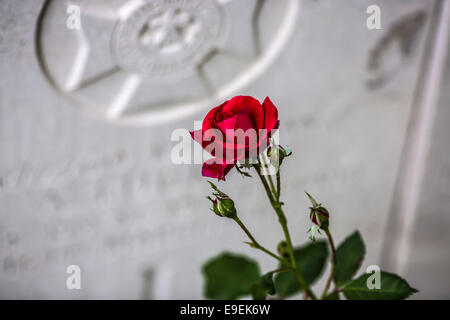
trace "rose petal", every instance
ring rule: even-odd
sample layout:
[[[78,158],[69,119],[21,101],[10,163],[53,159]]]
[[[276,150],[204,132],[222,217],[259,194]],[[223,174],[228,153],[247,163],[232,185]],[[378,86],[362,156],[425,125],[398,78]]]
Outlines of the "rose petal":
[[[253,125],[252,120],[249,114],[245,113],[246,112],[242,112],[237,115],[237,118],[234,129],[242,129],[244,132],[250,129],[251,130],[255,130],[256,132],[256,128]]]
[[[189,131],[191,136],[193,140],[197,142],[201,145],[203,144],[203,138],[202,140],[203,134],[201,129],[198,130],[193,131]]]
[[[224,104],[223,108],[223,112],[231,112],[235,114],[236,114],[240,113],[243,109],[247,107],[247,108],[256,109],[261,107],[261,105],[259,101],[254,98],[250,96],[236,96],[231,99]]]
[[[225,181],[225,177],[228,173],[236,164],[237,163],[229,164],[216,164],[214,160],[216,159],[211,159],[203,163],[202,170],[202,176],[213,178],[217,178],[217,179]]]
[[[243,112],[249,115],[252,121],[253,127],[258,130],[264,127],[264,110],[259,102],[258,101],[258,105],[251,103],[253,104],[249,104],[240,112],[242,113]]]
[[[207,131],[209,129],[214,128],[215,120],[217,113],[221,111],[223,107],[227,102],[224,102],[224,103],[210,110],[205,117],[202,124],[202,128],[203,132]]]
[[[250,117],[247,113],[241,112],[238,116],[236,123],[235,130],[235,144],[234,148],[237,149],[253,147],[258,144],[258,134],[257,130],[253,126],[253,124]],[[251,136],[255,139],[250,139]],[[249,146],[250,143],[253,146]]]
[[[192,139],[201,145],[203,149],[204,149],[212,143],[214,142],[214,138],[213,141],[211,141],[207,139],[204,138],[204,133],[203,135],[202,129],[200,129],[195,131],[190,131],[190,132]]]
[[[253,126],[257,129],[263,128],[264,120],[264,111],[259,101],[254,98],[250,96],[236,96],[227,102],[223,107],[222,112],[231,112],[235,114],[238,114],[242,112],[249,114],[252,120]]]
[[[238,118],[238,115],[235,115],[232,117],[224,120],[220,122],[216,123],[216,127],[220,129],[225,137],[226,138],[226,142],[230,142],[234,141],[234,129],[236,125],[236,122]]]
[[[264,128],[266,128],[269,132],[277,126],[278,118],[278,111],[277,109],[269,98],[267,96],[262,105],[262,106],[264,110],[265,117],[264,124]]]

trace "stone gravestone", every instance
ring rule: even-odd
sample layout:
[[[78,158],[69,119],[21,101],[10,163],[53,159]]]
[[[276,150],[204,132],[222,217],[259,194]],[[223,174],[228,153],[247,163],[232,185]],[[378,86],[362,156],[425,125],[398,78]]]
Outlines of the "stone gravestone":
[[[355,229],[360,229],[367,243],[367,258],[362,268],[380,263],[382,242],[412,99],[423,51],[431,4],[420,1],[348,1],[345,6],[335,1],[203,1],[197,0],[21,1],[5,0],[0,3],[0,284],[0,298],[145,298],[202,298],[202,284],[200,266],[208,258],[224,249],[246,253],[261,260],[263,269],[273,268],[274,262],[243,245],[244,237],[234,224],[211,215],[205,197],[210,191],[200,173],[200,165],[174,165],[171,160],[171,133],[178,128],[193,128],[194,120],[201,120],[207,109],[234,95],[249,94],[261,100],[269,95],[279,108],[281,124],[281,143],[291,145],[295,155],[283,167],[283,195],[294,240],[298,244],[306,241],[308,203],[302,190],[308,190],[332,210],[332,227],[338,242]],[[223,187],[235,199],[242,219],[253,225],[255,235],[262,243],[275,244],[281,236],[260,185],[231,173]],[[372,30],[366,27],[367,7],[375,3],[381,7],[383,28]],[[81,289],[67,289],[67,268],[72,265],[80,266]]]
[[[450,284],[447,274],[450,264],[450,253],[447,247],[450,239],[445,231],[449,223],[448,207],[449,191],[448,185],[449,161],[448,152],[449,133],[448,128],[449,112],[448,103],[449,99],[450,73],[449,37],[450,31],[450,1],[436,1],[430,14],[433,22],[427,41],[426,57],[420,71],[421,78],[418,84],[411,112],[399,171],[393,195],[383,255],[383,263],[388,267],[395,270],[416,281],[418,288],[426,288],[415,297],[448,299],[450,295],[448,288]]]

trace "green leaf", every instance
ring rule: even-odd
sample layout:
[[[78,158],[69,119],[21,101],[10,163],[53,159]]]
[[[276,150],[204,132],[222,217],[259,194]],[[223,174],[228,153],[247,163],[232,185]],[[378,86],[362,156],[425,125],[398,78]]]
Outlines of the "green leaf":
[[[324,299],[325,300],[340,300],[340,297],[338,292],[336,291],[334,292],[333,292],[327,295]]]
[[[294,249],[294,254],[296,262],[297,268],[299,270],[307,284],[312,284],[320,275],[324,269],[328,254],[328,249],[326,241],[316,241],[318,242],[311,243],[305,246]],[[284,298],[292,295],[300,291],[300,287],[294,274],[291,270],[286,272],[280,273],[275,277],[275,283],[276,291],[281,298]]]
[[[377,288],[370,289],[367,283],[372,284],[373,280],[376,275],[375,273],[371,274],[364,274],[358,278],[350,282],[343,288],[343,292],[346,298],[350,300],[398,300],[405,299],[414,293],[419,291],[409,286],[409,285],[406,281],[397,275],[390,273],[381,271],[379,275],[380,277],[380,289],[375,289]]]
[[[213,299],[236,299],[242,296],[250,294],[251,290],[252,284],[256,282],[260,276],[259,267],[255,261],[244,256],[225,252],[209,260],[204,264],[202,269],[205,280],[205,286],[204,291],[206,298]]]
[[[336,251],[337,263],[336,271],[334,277],[334,281],[338,287],[342,286],[354,276],[360,267],[365,255],[365,246],[360,234],[357,230],[355,232],[345,239],[339,246]]]
[[[251,291],[253,299],[256,300],[265,300],[267,296],[267,294],[271,294],[272,295],[276,293],[275,286],[273,280],[273,272],[269,272],[258,279],[258,281],[252,285]]]

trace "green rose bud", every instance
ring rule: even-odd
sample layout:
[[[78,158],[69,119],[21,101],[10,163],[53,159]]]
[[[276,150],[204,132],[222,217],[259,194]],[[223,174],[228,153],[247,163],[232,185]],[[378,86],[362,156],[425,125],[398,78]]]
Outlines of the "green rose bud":
[[[284,258],[289,258],[289,253],[287,243],[285,241],[281,241],[278,245],[277,248],[277,252]]]
[[[208,181],[215,192],[213,192],[214,199],[208,196],[207,198],[212,202],[212,211],[217,215],[221,217],[233,218],[236,217],[237,213],[233,200],[227,195],[219,190],[213,183]]]
[[[236,211],[233,200],[229,198],[217,198],[213,200],[213,207],[212,209],[217,216],[232,218],[236,215]]]
[[[285,158],[293,154],[289,147],[283,147],[280,145],[273,145],[268,147],[267,155],[273,165],[277,164],[277,167],[281,166],[282,163],[284,159]]]

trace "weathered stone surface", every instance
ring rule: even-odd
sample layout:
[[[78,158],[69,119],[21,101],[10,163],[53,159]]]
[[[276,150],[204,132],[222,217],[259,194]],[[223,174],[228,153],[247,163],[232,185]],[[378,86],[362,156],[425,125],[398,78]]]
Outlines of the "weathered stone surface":
[[[373,1],[350,0],[345,6],[335,1],[303,1],[295,16],[295,28],[272,61],[264,62],[257,77],[234,87],[233,73],[248,68],[248,61],[259,62],[251,55],[255,48],[246,41],[249,26],[257,25],[261,32],[260,50],[265,53],[276,40],[278,20],[287,15],[276,1],[265,1],[271,10],[260,8],[261,20],[249,21],[249,10],[257,10],[258,2],[249,1],[240,20],[239,10],[232,7],[244,32],[228,29],[244,46],[228,41],[225,35],[217,44],[231,49],[242,49],[243,58],[232,64],[229,57],[211,59],[204,69],[211,75],[210,85],[203,91],[190,81],[184,92],[185,74],[170,78],[169,86],[152,82],[151,75],[139,75],[139,84],[148,80],[156,91],[140,92],[127,100],[136,104],[129,111],[134,121],[120,122],[128,115],[120,113],[109,114],[108,87],[100,86],[80,99],[61,80],[69,72],[72,59],[58,52],[71,52],[64,19],[60,19],[61,43],[49,37],[59,25],[51,19],[46,20],[43,35],[36,27],[44,1],[5,1],[0,2],[0,249],[0,298],[202,298],[200,265],[209,257],[225,249],[247,253],[261,260],[264,270],[275,266],[274,262],[242,244],[245,238],[236,226],[211,214],[204,196],[210,191],[200,173],[200,166],[173,165],[170,160],[171,134],[175,128],[193,128],[193,120],[200,120],[206,111],[203,104],[184,105],[183,94],[204,99],[209,93],[250,94],[262,100],[269,95],[280,110],[282,144],[289,144],[295,152],[283,167],[283,196],[294,241],[299,244],[306,240],[308,202],[302,192],[306,189],[331,209],[331,226],[338,242],[355,229],[360,229],[367,243],[367,258],[362,267],[379,263],[381,246],[424,41],[424,26],[418,28],[411,50],[404,54],[396,49],[402,33],[381,53],[382,65],[373,72],[367,69],[370,52],[385,35],[393,31],[390,27],[409,14],[423,10],[426,15],[429,5],[421,1],[376,1],[382,9],[382,30],[367,30],[366,9]],[[233,197],[242,216],[262,243],[275,246],[282,234],[257,181],[231,174],[222,188]],[[66,266],[78,264],[82,271],[82,290],[66,290]],[[87,70],[91,78],[95,67],[105,71],[111,63],[110,56],[98,56]],[[103,45],[97,19],[83,26],[98,42],[100,51]],[[41,64],[49,58],[60,66],[51,69],[59,75],[44,74]],[[179,108],[164,116],[154,110],[167,110],[175,102]],[[110,19],[111,11],[99,11],[93,4],[89,13],[101,12]],[[46,37],[46,52],[34,45]],[[221,1],[224,6],[235,6],[234,1]],[[375,87],[368,84],[374,77],[379,79]],[[111,81],[111,95],[119,92]],[[428,283],[421,283],[421,290],[427,290]],[[408,281],[415,287],[416,275]],[[116,110],[122,111],[119,101]]]
[[[450,299],[450,280],[447,274],[450,267],[450,252],[448,246],[450,242],[450,236],[448,229],[450,222],[449,208],[450,204],[450,160],[449,155],[450,137],[449,130],[450,112],[449,108],[450,94],[450,57],[447,52],[447,58],[443,60],[440,90],[437,93],[436,102],[432,114],[429,118],[430,126],[426,143],[423,167],[419,169],[421,173],[418,189],[418,195],[416,200],[410,228],[406,234],[406,253],[402,255],[399,267],[406,277],[414,279],[418,288],[425,288],[415,297],[423,299],[437,298]],[[447,47],[450,39],[447,32],[447,39],[440,39],[440,41],[447,41]],[[446,25],[448,31],[450,26]],[[448,15],[450,11],[446,11]]]

